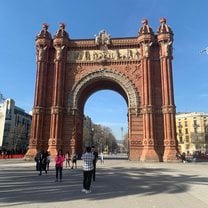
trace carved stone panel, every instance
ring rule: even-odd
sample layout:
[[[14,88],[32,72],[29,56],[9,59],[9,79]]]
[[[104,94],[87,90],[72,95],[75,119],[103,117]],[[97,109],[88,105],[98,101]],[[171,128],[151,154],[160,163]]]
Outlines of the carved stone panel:
[[[141,57],[139,47],[138,49],[132,48],[134,49],[125,49],[105,50],[75,50],[73,51],[69,50],[67,56],[67,62],[69,63],[73,63],[92,62],[101,62],[105,60],[106,61],[112,62],[128,61],[136,61],[140,60]]]

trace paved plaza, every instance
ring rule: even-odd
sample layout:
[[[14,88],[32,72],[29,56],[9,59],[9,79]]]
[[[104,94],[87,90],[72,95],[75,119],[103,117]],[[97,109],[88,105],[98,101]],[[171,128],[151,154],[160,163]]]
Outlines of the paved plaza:
[[[55,174],[53,163],[51,169],[47,175],[38,176],[38,174],[35,170],[35,162],[26,162],[20,159],[12,160],[0,160],[0,207],[23,208],[75,208],[136,208],[140,207],[145,208],[194,208],[198,207],[203,208],[208,208],[208,163],[143,163],[133,162],[126,160],[106,160],[103,166],[98,160],[97,171],[97,178],[95,182],[92,182],[92,193],[88,194],[81,192],[82,186],[82,161],[78,161],[78,169],[64,169],[63,174],[63,182],[55,182]]]

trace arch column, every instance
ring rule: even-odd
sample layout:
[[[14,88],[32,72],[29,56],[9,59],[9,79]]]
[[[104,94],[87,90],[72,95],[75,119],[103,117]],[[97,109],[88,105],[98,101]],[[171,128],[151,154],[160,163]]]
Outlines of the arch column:
[[[160,21],[161,25],[158,30],[158,40],[160,48],[160,57],[161,71],[162,93],[162,109],[164,125],[164,151],[163,160],[166,161],[171,161],[176,160],[176,151],[177,147],[176,142],[176,134],[175,113],[175,109],[174,100],[173,89],[172,66],[172,50],[173,34],[171,30],[167,24],[166,23],[166,19],[161,17]]]
[[[70,146],[69,151],[71,154],[71,155],[76,152],[76,155],[77,153],[80,158],[83,151],[83,143],[82,139],[83,133],[81,133],[83,128],[83,115],[76,109],[71,109],[72,123],[72,135],[70,141],[69,139]]]
[[[140,30],[138,40],[140,45],[142,58],[141,61],[142,66],[143,70],[143,80],[142,97],[143,103],[142,107],[143,121],[143,148],[142,153],[140,159],[140,161],[159,161],[159,157],[155,150],[154,143],[155,138],[154,125],[154,120],[152,94],[152,81],[153,83],[151,68],[151,59],[150,61],[151,54],[151,50],[154,40],[154,36],[152,30],[148,25],[148,21],[146,19],[142,21],[143,24],[141,29]]]
[[[62,133],[63,111],[63,104],[64,88],[65,74],[66,56],[68,39],[68,35],[65,31],[65,25],[61,23],[59,29],[56,33],[55,37],[53,41],[53,47],[55,48],[54,71],[54,76],[53,85],[54,91],[52,104],[51,111],[51,118],[50,133],[50,137],[48,141],[48,150],[53,156],[57,154],[57,149],[61,149],[62,143]]]
[[[46,92],[47,74],[48,60],[49,54],[49,50],[51,43],[51,36],[49,32],[46,30],[48,30],[48,26],[47,24],[43,24],[43,28],[42,29],[39,33],[36,38],[36,56],[37,68],[35,94],[32,123],[31,132],[31,137],[29,143],[29,148],[27,152],[26,157],[27,158],[33,157],[37,152],[37,150],[40,150],[44,148],[43,137],[44,122],[45,108]]]

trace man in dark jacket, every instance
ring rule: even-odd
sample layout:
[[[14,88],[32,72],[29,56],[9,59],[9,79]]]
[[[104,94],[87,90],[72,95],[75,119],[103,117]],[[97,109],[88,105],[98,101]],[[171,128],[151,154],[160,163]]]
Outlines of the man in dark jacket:
[[[41,150],[43,151],[38,152],[35,157],[36,165],[36,170],[39,171],[39,175],[42,175],[42,170],[44,170],[47,175],[46,163],[47,157],[47,156],[45,152],[46,151]]]
[[[93,173],[93,181],[95,181],[96,175],[96,165],[98,158],[98,153],[95,148],[95,146],[92,146],[92,149],[91,149],[94,156],[93,165],[94,166]]]

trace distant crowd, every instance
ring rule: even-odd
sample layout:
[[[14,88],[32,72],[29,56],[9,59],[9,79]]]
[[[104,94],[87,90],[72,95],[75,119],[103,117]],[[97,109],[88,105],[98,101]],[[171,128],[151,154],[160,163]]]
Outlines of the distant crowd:
[[[208,160],[208,151],[203,152],[199,151],[192,152],[194,153],[192,155],[188,150],[187,153],[183,152],[182,154],[178,153],[176,153],[176,157],[177,159],[182,161],[183,163],[187,162],[191,162],[199,160]]]
[[[17,158],[23,158],[25,154],[25,152],[19,151],[13,151],[7,150],[9,151],[4,150],[0,150],[0,159],[4,159]]]

